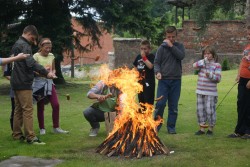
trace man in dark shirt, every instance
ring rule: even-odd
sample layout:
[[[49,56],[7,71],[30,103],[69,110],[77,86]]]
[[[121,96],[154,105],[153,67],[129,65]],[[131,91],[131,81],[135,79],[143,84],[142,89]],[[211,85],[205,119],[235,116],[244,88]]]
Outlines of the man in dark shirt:
[[[49,73],[43,66],[38,64],[33,58],[34,57],[30,56],[25,59],[14,62],[13,67],[11,78],[11,86],[14,91],[15,99],[15,107],[14,120],[13,131],[12,135],[15,140],[22,140],[26,139],[29,144],[45,144],[38,139],[35,134],[33,128],[33,116],[32,85],[34,77],[34,71],[49,78],[53,78],[55,77],[53,73]],[[16,42],[13,46],[11,51],[14,56],[18,55],[19,53],[23,53],[32,55],[32,44],[37,45],[36,39],[38,38],[38,32],[35,26],[31,25],[25,27],[22,35]],[[24,133],[23,135],[22,128],[24,124]]]

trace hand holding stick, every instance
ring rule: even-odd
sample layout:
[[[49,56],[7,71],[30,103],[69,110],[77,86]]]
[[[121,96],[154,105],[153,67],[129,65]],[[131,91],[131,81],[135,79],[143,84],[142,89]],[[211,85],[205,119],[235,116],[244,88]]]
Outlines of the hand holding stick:
[[[108,98],[112,97],[112,93],[110,93],[106,95],[99,95],[97,99],[99,102],[103,102],[104,101]]]

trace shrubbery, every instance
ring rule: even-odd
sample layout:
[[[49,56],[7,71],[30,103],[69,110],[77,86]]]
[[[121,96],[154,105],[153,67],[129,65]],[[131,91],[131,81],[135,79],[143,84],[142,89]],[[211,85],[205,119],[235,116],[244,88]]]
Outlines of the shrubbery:
[[[222,67],[222,71],[225,71],[230,70],[229,60],[227,58],[223,60]]]

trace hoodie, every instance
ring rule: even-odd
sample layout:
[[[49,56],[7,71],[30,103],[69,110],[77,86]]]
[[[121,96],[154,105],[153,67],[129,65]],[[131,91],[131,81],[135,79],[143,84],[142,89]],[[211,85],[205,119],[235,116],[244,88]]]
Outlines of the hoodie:
[[[156,53],[155,59],[154,62],[154,71],[156,75],[159,71],[161,73],[162,77],[162,79],[181,79],[182,71],[182,65],[181,61],[184,59],[185,55],[185,49],[182,43],[174,42],[172,47],[167,46],[167,45],[165,42],[161,44]]]

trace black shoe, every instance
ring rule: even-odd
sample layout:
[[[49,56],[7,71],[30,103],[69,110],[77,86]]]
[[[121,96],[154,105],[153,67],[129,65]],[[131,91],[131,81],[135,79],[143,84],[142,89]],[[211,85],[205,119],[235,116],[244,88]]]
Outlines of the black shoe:
[[[176,131],[172,130],[173,131],[168,131],[168,134],[177,134]]]
[[[250,134],[246,134],[242,136],[241,135],[241,139],[250,139]]]
[[[243,135],[241,135],[237,133],[234,133],[227,136],[229,138],[239,138]]]
[[[44,145],[47,144],[41,141],[36,137],[35,138],[31,140],[27,140],[28,145],[29,144],[40,145]]]
[[[205,133],[206,132],[200,130],[196,132],[195,131],[195,135],[204,135]]]
[[[213,131],[209,130],[206,132],[206,135],[213,135]]]

